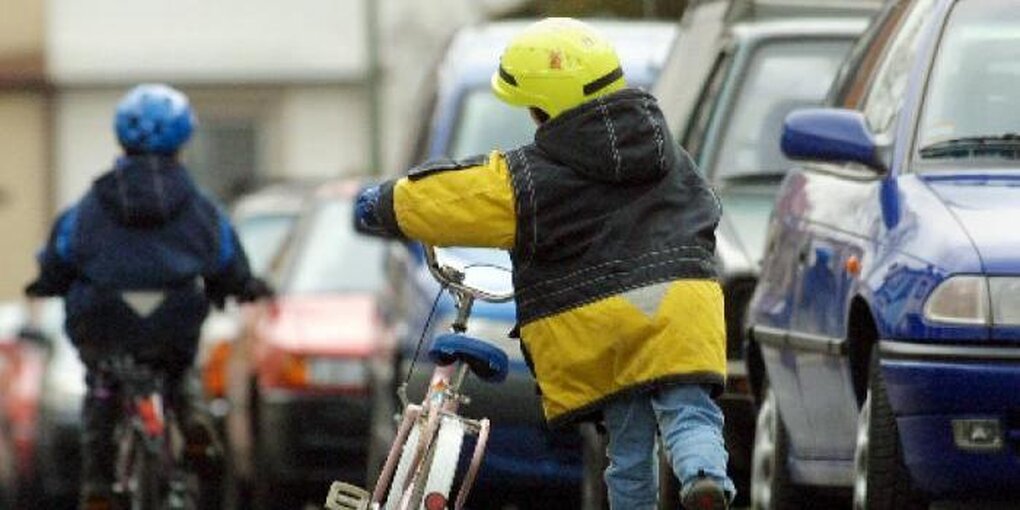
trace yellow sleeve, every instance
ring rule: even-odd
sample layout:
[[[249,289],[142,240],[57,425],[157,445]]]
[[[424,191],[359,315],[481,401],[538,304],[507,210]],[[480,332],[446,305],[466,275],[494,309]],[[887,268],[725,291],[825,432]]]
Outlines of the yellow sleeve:
[[[506,160],[500,152],[494,150],[485,162],[480,165],[451,171],[443,171],[415,180],[403,178],[396,182],[393,193],[393,209],[399,229],[405,236],[436,246],[461,246],[511,249],[514,243],[516,228],[514,197]]]

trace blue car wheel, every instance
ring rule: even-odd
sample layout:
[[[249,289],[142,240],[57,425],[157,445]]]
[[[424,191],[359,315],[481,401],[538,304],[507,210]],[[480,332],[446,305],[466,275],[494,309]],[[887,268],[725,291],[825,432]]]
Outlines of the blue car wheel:
[[[770,387],[767,375],[763,375],[761,386],[762,399],[758,411],[751,465],[751,500],[753,509],[762,510],[798,509],[803,507],[802,488],[794,484],[788,466],[789,444],[788,433],[782,420],[774,391]]]

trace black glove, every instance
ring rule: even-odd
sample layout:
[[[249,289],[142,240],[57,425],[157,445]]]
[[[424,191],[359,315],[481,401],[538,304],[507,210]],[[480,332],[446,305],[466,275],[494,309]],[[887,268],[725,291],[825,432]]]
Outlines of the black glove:
[[[69,285],[61,282],[56,282],[51,279],[40,277],[27,285],[24,289],[24,294],[29,297],[35,297],[42,298],[47,297],[60,296],[66,293]]]
[[[240,302],[251,302],[263,299],[268,299],[274,297],[275,293],[271,286],[263,280],[257,277],[252,277],[247,280],[242,289],[238,294],[237,297]]]

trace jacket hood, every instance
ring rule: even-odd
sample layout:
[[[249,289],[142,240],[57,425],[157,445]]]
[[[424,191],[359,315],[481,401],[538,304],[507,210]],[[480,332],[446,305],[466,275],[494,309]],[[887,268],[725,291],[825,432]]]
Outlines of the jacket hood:
[[[535,144],[550,156],[590,179],[599,181],[617,183],[636,183],[656,179],[665,174],[678,157],[663,116],[654,97],[638,89],[626,89],[615,93],[597,98],[565,112],[540,126],[535,136]]]
[[[196,190],[186,171],[175,159],[157,155],[143,155],[141,156],[126,156],[118,159],[113,168],[94,182],[93,189],[100,203],[120,223],[127,226],[140,227],[158,226],[170,221],[187,205]]]

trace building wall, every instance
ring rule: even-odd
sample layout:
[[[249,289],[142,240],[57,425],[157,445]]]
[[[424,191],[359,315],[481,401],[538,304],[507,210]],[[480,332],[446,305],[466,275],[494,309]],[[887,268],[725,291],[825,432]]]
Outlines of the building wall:
[[[3,0],[0,10],[0,134],[0,204],[0,230],[3,234],[4,249],[0,253],[0,300],[18,299],[23,287],[36,271],[33,255],[44,239],[49,215],[48,184],[48,102],[43,71],[43,4],[37,0]]]
[[[47,49],[49,74],[59,83],[123,83],[155,79],[194,83],[274,83],[348,81],[362,78],[365,69],[364,0],[293,0],[286,2],[275,0],[47,0]]]
[[[0,230],[3,234],[4,249],[0,251],[0,300],[18,299],[21,295],[23,286],[35,275],[36,267],[33,255],[44,241],[49,215],[46,129],[48,111],[44,94],[30,91],[0,91],[0,154]]]
[[[225,202],[261,183],[285,178],[316,179],[363,173],[368,169],[365,92],[358,86],[293,85],[282,87],[181,87],[191,100],[199,122],[194,140],[188,144],[182,157],[198,181]],[[57,203],[64,207],[78,198],[98,174],[108,169],[120,152],[112,127],[116,102],[128,87],[69,89],[56,93],[54,132]],[[226,142],[251,134],[250,143],[239,143],[238,150],[252,153],[221,153],[233,147],[219,149],[208,146],[221,139],[224,129],[236,134]],[[223,182],[230,177],[239,182]]]
[[[0,58],[16,55],[41,55],[43,50],[44,16],[43,2],[36,0],[3,0],[2,8],[0,8]]]
[[[283,178],[321,178],[367,171],[369,148],[365,7],[376,0],[297,0],[286,3],[269,0],[178,0],[172,3],[161,0],[47,0],[47,70],[56,87],[55,130],[56,197],[59,204],[67,204],[82,193],[97,173],[108,167],[118,151],[110,125],[118,97],[138,82],[167,82],[189,94],[200,124],[183,157],[199,181],[226,202],[268,180]]]
[[[286,175],[297,178],[318,178],[341,175],[363,174],[369,172],[368,151],[369,141],[367,93],[360,87],[295,86],[289,88],[282,93],[278,122],[278,140],[280,152],[280,162],[268,171],[271,175],[278,176]]]

